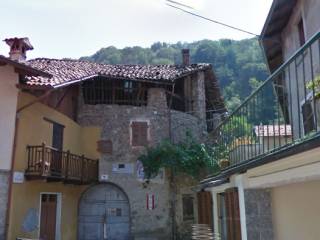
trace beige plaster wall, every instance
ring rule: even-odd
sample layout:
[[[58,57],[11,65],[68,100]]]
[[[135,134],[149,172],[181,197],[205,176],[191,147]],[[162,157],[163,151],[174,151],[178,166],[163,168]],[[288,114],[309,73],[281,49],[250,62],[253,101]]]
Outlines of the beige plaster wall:
[[[320,181],[314,181],[310,182],[307,182],[278,187],[273,189],[271,193],[272,197],[272,209],[274,229],[275,239],[278,240],[318,240],[320,235],[320,225],[319,221],[320,211]]]
[[[0,108],[1,112],[0,117],[0,170],[9,170],[11,165],[11,160],[13,143],[14,135],[15,123],[15,119],[17,104],[17,99],[18,89],[15,87],[18,82],[18,74],[14,72],[14,68],[8,65],[4,66],[0,66]]]

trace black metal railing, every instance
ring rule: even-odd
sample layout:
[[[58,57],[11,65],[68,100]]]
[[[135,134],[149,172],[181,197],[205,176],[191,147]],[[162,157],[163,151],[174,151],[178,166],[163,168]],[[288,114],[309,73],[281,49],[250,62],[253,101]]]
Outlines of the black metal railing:
[[[320,32],[315,35],[283,64],[255,91],[232,113],[213,131],[214,140],[217,151],[218,158],[223,161],[224,168],[262,157],[265,155],[276,152],[284,148],[302,141],[318,133],[320,124]]]
[[[34,146],[27,146],[28,163],[27,168],[25,173],[27,178],[31,179],[44,178],[50,179],[53,181],[59,181],[72,182],[81,184],[85,184],[92,183],[98,181],[98,160],[95,160],[84,157],[84,155],[78,155],[70,153],[70,151],[61,151],[46,145],[43,143],[42,145]]]

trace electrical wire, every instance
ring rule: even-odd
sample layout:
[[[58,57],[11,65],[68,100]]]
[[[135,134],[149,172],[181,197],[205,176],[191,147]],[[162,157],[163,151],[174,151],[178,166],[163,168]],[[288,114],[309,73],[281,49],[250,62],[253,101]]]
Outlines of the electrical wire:
[[[170,0],[165,0],[167,1],[166,5],[168,5],[168,6],[176,9],[189,14],[197,17],[223,26],[226,27],[245,33],[252,35],[256,37],[259,37],[260,35],[244,30],[219,21],[214,20],[196,13],[194,13],[190,11],[184,9],[180,7],[173,5],[174,4],[187,7],[193,9],[193,8],[184,4]]]
[[[196,10],[192,7],[187,5],[176,1],[170,0],[165,0],[168,2],[178,5],[191,9]]]

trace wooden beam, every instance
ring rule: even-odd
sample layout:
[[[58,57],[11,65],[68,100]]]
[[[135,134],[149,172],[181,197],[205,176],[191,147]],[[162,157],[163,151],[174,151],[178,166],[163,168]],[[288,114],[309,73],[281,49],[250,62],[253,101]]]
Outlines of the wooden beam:
[[[51,86],[41,85],[34,85],[20,84],[16,84],[16,86],[18,89],[31,90],[47,90],[52,88]]]
[[[61,104],[66,95],[68,94],[71,88],[69,87],[70,88],[66,88],[65,91],[58,101],[55,107],[53,108],[57,109]]]

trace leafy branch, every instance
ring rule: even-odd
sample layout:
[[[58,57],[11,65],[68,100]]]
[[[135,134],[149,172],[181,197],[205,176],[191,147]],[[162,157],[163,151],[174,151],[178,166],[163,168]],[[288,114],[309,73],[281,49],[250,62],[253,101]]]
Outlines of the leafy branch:
[[[147,148],[146,153],[141,155],[138,159],[142,162],[144,169],[145,179],[150,179],[156,176],[161,168],[168,168],[177,173],[181,173],[189,175],[196,179],[199,179],[203,173],[209,172],[212,173],[218,173],[220,170],[217,157],[215,154],[214,148],[207,146],[204,144],[200,144],[193,140],[192,136],[188,136],[188,140],[177,144],[174,144],[167,140],[163,141],[158,145],[154,147]]]
[[[306,83],[306,88],[312,91],[315,91],[315,98],[320,98],[320,75],[318,75],[318,77],[317,75],[313,81],[308,81],[310,82]]]

